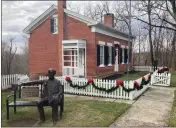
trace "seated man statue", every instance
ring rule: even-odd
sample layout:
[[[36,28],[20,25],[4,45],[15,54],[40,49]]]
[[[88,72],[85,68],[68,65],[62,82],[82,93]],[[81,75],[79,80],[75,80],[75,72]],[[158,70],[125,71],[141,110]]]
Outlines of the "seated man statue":
[[[50,105],[52,108],[52,115],[53,123],[56,123],[58,120],[58,105],[60,102],[61,97],[62,99],[62,86],[59,80],[55,79],[56,70],[52,69],[49,69],[48,71],[48,75],[49,79],[46,81],[44,83],[43,96],[42,96],[40,101],[37,103],[37,107],[40,115],[40,123],[45,121],[45,116],[43,106],[48,105]]]

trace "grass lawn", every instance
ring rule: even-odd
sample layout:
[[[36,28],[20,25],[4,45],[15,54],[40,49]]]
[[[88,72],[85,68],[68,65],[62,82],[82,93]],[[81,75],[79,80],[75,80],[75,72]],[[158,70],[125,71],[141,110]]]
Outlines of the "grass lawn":
[[[174,127],[176,127],[176,92],[175,90],[175,95],[173,104],[171,113],[169,121],[168,125],[169,123],[169,126]]]
[[[91,126],[94,127],[98,127],[96,126],[102,127],[106,127],[112,124],[130,105],[124,103],[120,103],[104,101],[89,100],[79,99],[71,97],[66,97],[65,100],[65,104],[64,108],[63,119],[57,122],[56,126],[67,126],[72,127],[70,126],[75,126],[80,127],[78,126],[87,127]],[[2,97],[1,96],[2,100],[2,126],[16,126],[16,127],[20,126],[24,126],[29,127],[34,125],[39,119],[39,115],[37,109],[37,107],[17,107],[17,112],[16,116],[13,112],[13,108],[10,108],[10,120],[6,122],[6,106],[5,102],[6,96],[10,94],[9,92],[3,92],[1,93]],[[48,127],[53,125],[51,115],[51,107],[45,107],[45,110],[46,122],[40,125],[41,126],[48,126]]]
[[[175,95],[173,104],[170,116],[169,123],[168,122],[169,126],[174,127],[176,127],[176,92],[175,90]],[[176,71],[174,71],[171,75],[171,85],[172,87],[176,87]]]
[[[172,71],[171,78],[171,85],[172,87],[176,87],[176,71],[174,71],[173,73]]]
[[[125,74],[122,76],[116,79],[121,80],[135,80],[147,74],[149,72],[135,72],[137,73],[129,74],[129,77],[127,77],[127,74]]]

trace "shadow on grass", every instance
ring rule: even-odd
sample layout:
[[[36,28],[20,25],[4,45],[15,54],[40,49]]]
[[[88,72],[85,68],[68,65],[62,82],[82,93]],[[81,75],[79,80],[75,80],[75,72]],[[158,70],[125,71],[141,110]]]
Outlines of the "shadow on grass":
[[[128,109],[130,105],[129,104],[121,103],[106,101],[90,100],[78,99],[71,97],[66,97],[65,100],[65,104],[64,108],[63,119],[58,121],[55,126],[64,126],[71,127],[75,126],[80,127],[91,127],[89,126],[95,127],[99,126],[100,127],[105,127],[110,125],[123,113]],[[12,126],[18,127],[23,126],[27,127],[34,126],[34,124],[36,124],[39,119],[39,115],[37,109],[37,107],[17,107],[17,114],[13,114],[13,108],[10,109],[10,119],[8,122],[6,119],[6,112],[5,99],[7,95],[7,92],[3,92],[2,95],[2,126]],[[42,126],[42,127],[46,126],[48,127],[53,126],[53,124],[51,116],[51,107],[45,107],[46,122],[37,126]]]

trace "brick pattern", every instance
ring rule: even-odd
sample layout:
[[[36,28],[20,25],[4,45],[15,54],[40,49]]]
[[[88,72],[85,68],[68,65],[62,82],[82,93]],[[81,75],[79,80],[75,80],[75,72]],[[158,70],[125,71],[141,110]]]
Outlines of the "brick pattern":
[[[46,75],[49,68],[55,68],[57,71],[57,75],[62,75],[62,40],[65,39],[63,40],[79,39],[86,40],[86,49],[87,47],[86,54],[86,59],[87,63],[85,65],[87,69],[87,76],[99,76],[107,74],[114,73],[114,64],[113,66],[99,67],[97,65],[97,60],[96,55],[97,57],[96,46],[98,42],[99,41],[103,41],[107,43],[112,43],[115,41],[119,41],[121,46],[122,45],[128,46],[127,41],[122,40],[112,37],[105,35],[99,33],[91,32],[91,28],[84,23],[73,18],[63,15],[63,8],[58,8],[58,28],[59,26],[58,33],[60,34],[52,34],[50,31],[50,18],[49,18],[43,23],[34,30],[33,31],[30,38],[29,39],[29,66],[30,76],[36,78],[37,78],[40,72],[40,76],[42,74]],[[121,65],[120,63],[119,67],[119,71],[123,71],[127,68],[126,64]]]
[[[57,34],[52,34],[50,31],[50,17],[43,23],[35,29],[33,30],[31,36],[30,34],[29,43],[29,68],[30,76],[32,76],[39,73],[46,74],[49,68],[57,68],[57,60],[58,50],[57,46],[58,46],[57,40],[58,38]]]
[[[128,42],[123,40],[108,36],[98,33],[96,33],[96,44],[98,44],[98,41],[103,41],[107,44],[108,43],[114,43],[114,41],[117,41],[121,44],[119,45],[123,45],[128,46]],[[97,66],[97,74],[95,75],[99,75],[99,76],[107,74],[114,73],[114,64],[113,66],[109,66],[101,67]],[[127,70],[127,64],[119,64],[119,71],[123,71]],[[120,58],[120,53],[119,55],[118,53],[119,57],[117,58]],[[119,60],[120,62],[120,59]]]
[[[105,14],[104,17],[104,24],[110,27],[114,27],[114,14],[108,13],[109,14]]]
[[[88,27],[87,24],[86,24],[75,19],[70,17],[67,17],[67,34],[68,40],[75,39],[79,39],[86,40],[86,49],[87,47],[86,54],[87,54],[86,58],[87,64],[86,63],[87,70],[87,74],[90,76],[95,76],[96,74],[95,70],[96,68],[96,52],[95,37],[95,33],[93,33],[91,32],[91,28]]]

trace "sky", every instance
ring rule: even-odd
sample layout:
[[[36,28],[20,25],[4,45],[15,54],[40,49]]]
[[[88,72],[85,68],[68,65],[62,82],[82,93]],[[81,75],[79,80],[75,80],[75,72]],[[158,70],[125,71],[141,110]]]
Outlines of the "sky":
[[[46,10],[52,5],[54,4],[57,5],[57,1],[56,0],[54,1],[2,1],[2,40],[7,40],[9,36],[11,37],[15,37],[14,43],[18,48],[17,52],[19,53],[23,51],[19,48],[24,45],[25,41],[23,35],[25,34],[21,31],[31,22],[31,20],[36,18]],[[67,1],[67,8],[68,10],[71,5],[72,9],[72,10],[76,10],[78,6],[79,7],[84,8],[84,5],[89,1]],[[94,2],[98,2],[100,1],[96,1]],[[93,0],[92,2],[94,3]],[[84,9],[80,9],[82,10]]]
[[[36,18],[46,10],[52,5],[54,4],[57,5],[57,1],[2,1],[2,40],[8,40],[8,37],[15,37],[14,42],[13,42],[18,48],[17,52],[20,53],[21,51],[20,47],[24,45],[25,41],[24,42],[24,38],[25,37],[21,36],[25,34],[21,31],[30,23],[31,20]],[[67,4],[72,5],[76,5],[75,7],[82,3],[81,1],[68,1]],[[85,0],[84,2],[86,2]]]

